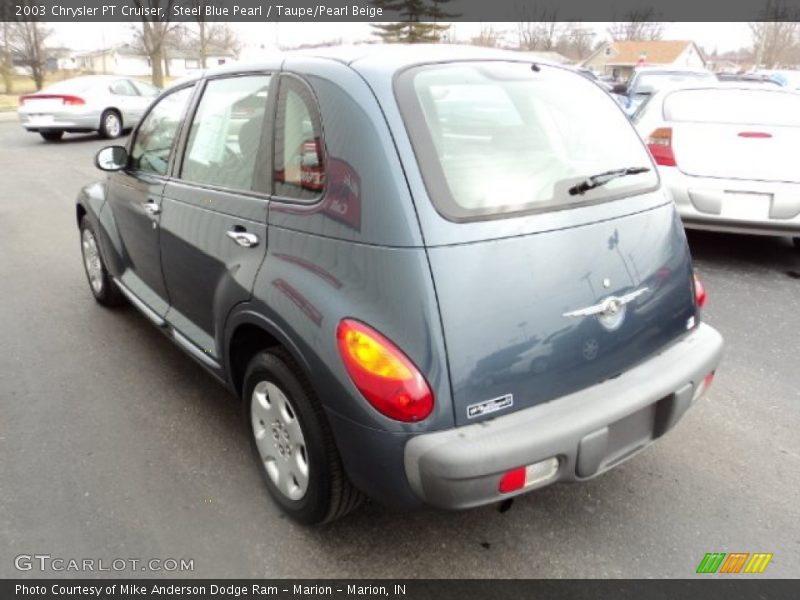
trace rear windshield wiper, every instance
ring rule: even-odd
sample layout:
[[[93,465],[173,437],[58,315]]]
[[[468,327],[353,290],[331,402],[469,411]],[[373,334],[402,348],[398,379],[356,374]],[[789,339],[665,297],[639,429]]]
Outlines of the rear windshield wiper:
[[[569,188],[568,193],[571,195],[576,195],[583,194],[588,191],[604,185],[613,180],[618,178],[647,172],[651,170],[649,167],[629,167],[627,168],[612,170],[591,176],[579,183]]]

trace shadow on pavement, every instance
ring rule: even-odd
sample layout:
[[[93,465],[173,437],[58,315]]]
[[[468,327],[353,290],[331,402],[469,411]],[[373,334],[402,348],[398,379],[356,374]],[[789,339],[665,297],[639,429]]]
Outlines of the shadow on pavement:
[[[688,240],[694,260],[704,265],[729,267],[733,265],[760,268],[783,272],[787,275],[800,278],[800,250],[794,246],[790,238],[697,231],[687,231]]]

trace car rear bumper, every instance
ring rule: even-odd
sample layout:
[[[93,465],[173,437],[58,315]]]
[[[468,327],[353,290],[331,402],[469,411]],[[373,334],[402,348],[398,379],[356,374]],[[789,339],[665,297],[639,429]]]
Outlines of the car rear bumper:
[[[559,399],[487,421],[453,429],[416,436],[406,444],[404,454],[405,469],[411,488],[422,501],[441,508],[462,509],[500,501],[558,481],[579,481],[594,477],[637,453],[674,426],[701,391],[705,376],[715,370],[722,356],[723,340],[719,333],[704,323],[654,357],[615,378]],[[502,494],[497,490],[500,479],[508,470],[556,457],[559,467],[551,478],[516,492]]]
[[[673,196],[678,212],[687,228],[766,235],[800,235],[800,184],[700,177],[687,175],[672,167],[661,167],[659,171],[666,186]]]
[[[18,114],[22,125],[26,130],[31,131],[64,130],[85,130],[89,131],[98,129],[100,124],[100,114],[94,111],[82,112],[72,111],[74,112],[36,113],[27,113],[20,111]]]

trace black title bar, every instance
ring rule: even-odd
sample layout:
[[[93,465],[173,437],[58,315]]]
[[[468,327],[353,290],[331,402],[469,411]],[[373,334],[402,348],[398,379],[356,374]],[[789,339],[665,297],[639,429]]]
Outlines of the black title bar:
[[[0,581],[0,597],[4,600],[171,600],[175,599],[212,600],[270,599],[285,600],[316,598],[323,600],[370,599],[387,598],[391,600],[489,600],[681,600],[685,599],[720,600],[794,600],[800,596],[800,582],[796,580],[772,580],[755,577],[734,577],[726,579],[663,580],[232,580],[145,579],[141,580],[85,579],[5,580]]]
[[[257,22],[276,21],[299,22],[342,22],[346,21],[383,22],[391,21],[496,22],[580,21],[591,22],[626,21],[703,21],[708,22],[781,21],[796,21],[800,15],[800,0],[600,0],[442,0],[437,3],[432,0],[423,0],[422,12],[410,13],[404,8],[394,10],[388,7],[399,3],[382,0],[114,0],[0,0],[0,21],[105,22],[135,22],[144,19],[159,21],[196,21]]]

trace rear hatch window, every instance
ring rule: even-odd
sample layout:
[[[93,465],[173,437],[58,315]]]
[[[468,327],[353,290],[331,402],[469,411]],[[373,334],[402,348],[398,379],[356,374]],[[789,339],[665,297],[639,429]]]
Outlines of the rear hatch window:
[[[627,167],[652,167],[646,149],[613,99],[595,84],[575,73],[562,68],[499,61],[440,64],[417,67],[401,73],[396,80],[396,94],[429,196],[440,214],[454,221],[475,220],[562,209],[615,199],[655,189],[659,182],[653,170],[618,178],[583,194],[570,194],[568,189],[590,176]]]

